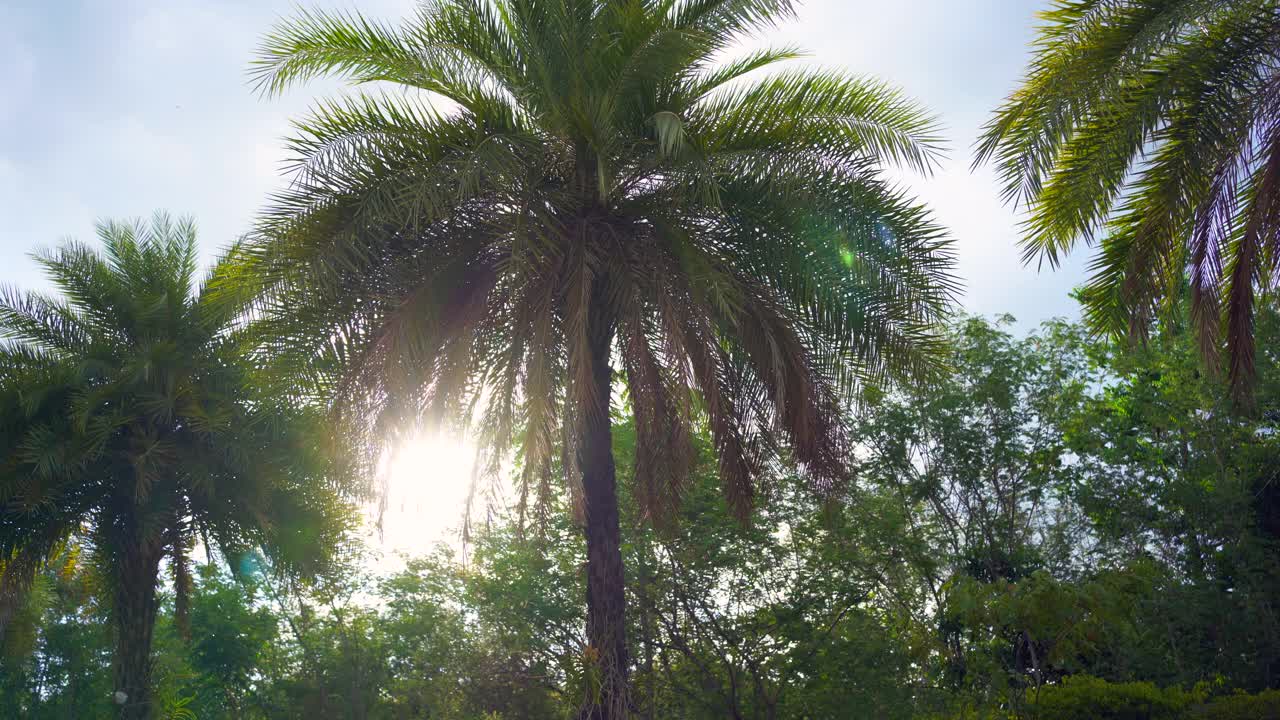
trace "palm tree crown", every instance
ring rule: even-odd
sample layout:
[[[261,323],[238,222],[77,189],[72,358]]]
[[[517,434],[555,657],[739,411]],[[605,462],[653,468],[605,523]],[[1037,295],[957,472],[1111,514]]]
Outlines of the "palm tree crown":
[[[234,559],[261,547],[283,565],[305,569],[340,526],[341,508],[332,486],[321,482],[331,473],[326,456],[316,451],[318,420],[254,389],[232,322],[242,311],[196,288],[198,259],[194,226],[159,215],[150,223],[101,225],[102,253],[75,243],[37,256],[61,297],[5,289],[0,299],[0,401],[0,598],[0,629],[19,592],[41,564],[72,539],[88,540],[111,582],[119,641],[116,679],[126,701],[125,717],[148,716],[148,656],[158,568],[163,556],[170,558],[181,623],[190,584],[188,556],[198,538]]]
[[[860,379],[883,379],[927,368],[936,344],[931,329],[955,290],[948,242],[921,209],[879,176],[886,161],[925,171],[938,157],[933,122],[919,107],[882,83],[833,72],[793,69],[750,81],[743,76],[799,55],[793,50],[762,50],[723,65],[714,61],[742,37],[792,12],[784,0],[630,0],[463,0],[428,4],[399,29],[358,17],[307,11],[266,38],[253,74],[269,95],[323,73],[421,91],[323,101],[296,127],[292,185],[274,199],[259,242],[243,250],[244,271],[269,284],[263,307],[276,320],[273,350],[309,369],[339,366],[350,370],[336,388],[380,438],[400,421],[427,413],[475,419],[497,442],[524,427],[524,473],[540,478],[559,436],[555,432],[589,394],[592,330],[606,333],[622,364],[641,433],[640,480],[647,503],[672,497],[656,485],[681,483],[690,410],[683,387],[699,390],[716,439],[727,492],[739,510],[747,510],[761,457],[781,430],[816,481],[832,482],[842,473],[843,440],[831,414],[837,395]]]
[[[1024,257],[1056,263],[1081,238],[1101,242],[1084,295],[1087,317],[1097,330],[1142,336],[1161,307],[1178,308],[1189,276],[1192,314],[1206,358],[1215,360],[1224,329],[1230,374],[1237,391],[1246,388],[1253,375],[1253,320],[1256,289],[1274,289],[1280,252],[1280,4],[1273,0],[1057,0],[1044,17],[1033,61],[1023,83],[991,120],[980,142],[977,162],[995,159],[1007,199],[1028,204]]]
[[[726,495],[739,514],[748,514],[767,458],[784,445],[819,489],[841,481],[850,448],[838,416],[841,396],[862,381],[894,378],[931,368],[936,342],[931,325],[944,313],[954,290],[948,240],[920,208],[880,176],[886,162],[928,172],[939,153],[933,120],[917,105],[882,83],[837,72],[793,69],[747,78],[799,54],[793,50],[761,50],[719,63],[740,39],[792,14],[789,0],[452,0],[428,3],[399,28],[352,15],[307,12],[274,28],[261,47],[253,76],[266,95],[324,74],[384,86],[383,92],[321,102],[296,128],[292,184],[277,196],[229,284],[262,289],[258,305],[272,357],[318,382],[369,447],[424,417],[457,420],[485,435],[490,468],[498,468],[517,434],[521,442],[520,508],[546,509],[555,464],[563,466],[585,522],[588,562],[588,637],[605,673],[586,717],[620,717],[626,704],[622,574],[609,420],[613,362],[619,362],[637,429],[636,494],[651,518],[666,518],[689,473],[691,423],[705,417],[713,438]]]

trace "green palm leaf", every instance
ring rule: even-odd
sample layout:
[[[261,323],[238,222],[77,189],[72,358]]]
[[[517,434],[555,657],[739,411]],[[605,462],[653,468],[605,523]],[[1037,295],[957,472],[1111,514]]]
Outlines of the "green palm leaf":
[[[1267,180],[1280,152],[1280,8],[1274,0],[1061,0],[1044,14],[1034,59],[1021,86],[995,114],[979,143],[976,163],[995,162],[1008,200],[1027,204],[1029,214],[1023,246],[1025,260],[1046,260],[1055,267],[1081,238],[1099,247],[1084,294],[1088,322],[1098,331],[1143,338],[1159,315],[1179,306],[1187,293],[1204,357],[1216,369],[1220,348],[1226,347],[1228,372],[1239,399],[1247,405],[1253,374],[1253,320],[1256,295],[1275,289],[1280,231],[1274,185]]]

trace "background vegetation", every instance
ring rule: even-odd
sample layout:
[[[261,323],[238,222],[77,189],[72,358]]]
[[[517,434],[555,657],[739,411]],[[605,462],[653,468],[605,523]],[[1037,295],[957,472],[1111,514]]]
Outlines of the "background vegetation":
[[[693,483],[677,521],[657,532],[623,501],[623,545],[630,576],[631,642],[636,716],[652,718],[1015,717],[1262,718],[1280,713],[1280,553],[1280,433],[1280,375],[1272,352],[1259,355],[1259,417],[1247,421],[1231,413],[1228,382],[1202,373],[1192,332],[1170,328],[1137,353],[1090,339],[1077,325],[1053,321],[1023,339],[1012,334],[1008,319],[965,318],[952,328],[954,375],[928,393],[867,393],[857,416],[858,479],[844,494],[821,501],[781,463],[775,487],[747,526],[737,521],[720,491],[708,440],[699,441]],[[360,549],[352,548],[333,571],[305,585],[254,571],[235,579],[211,565],[199,570],[191,596],[189,640],[176,629],[170,593],[157,630],[157,688],[170,718],[558,718],[572,716],[593,681],[583,631],[584,548],[568,512],[555,512],[542,527],[520,534],[514,522],[500,520],[478,530],[464,559],[443,548],[384,578],[368,575]],[[0,704],[29,718],[109,716],[109,624],[97,592],[102,575],[72,547],[42,576],[20,612],[22,631],[9,633],[0,682]],[[628,467],[635,434],[621,416],[615,444],[620,469]],[[1263,313],[1258,346],[1272,348],[1280,325],[1273,306]],[[635,485],[622,473],[624,501]]]

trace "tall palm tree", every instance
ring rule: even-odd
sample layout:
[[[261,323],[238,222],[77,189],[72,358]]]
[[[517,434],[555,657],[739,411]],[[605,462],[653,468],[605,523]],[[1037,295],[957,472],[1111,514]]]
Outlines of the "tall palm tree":
[[[793,69],[746,77],[799,55],[794,49],[760,50],[718,62],[742,38],[793,14],[789,0],[448,0],[428,3],[398,28],[353,15],[305,11],[267,34],[253,69],[258,86],[268,96],[324,74],[385,90],[321,102],[297,125],[291,185],[275,197],[254,241],[242,248],[240,282],[252,277],[263,294],[256,309],[272,329],[271,354],[284,365],[311,370],[370,447],[421,417],[453,420],[481,432],[494,469],[520,436],[520,509],[545,509],[554,465],[564,468],[586,531],[589,658],[597,662],[599,685],[583,704],[585,717],[622,718],[627,702],[624,585],[610,428],[614,368],[619,366],[637,424],[636,494],[651,518],[666,519],[689,473],[691,423],[703,417],[711,428],[727,499],[745,518],[768,458],[784,445],[819,489],[842,481],[849,448],[840,420],[841,397],[862,381],[890,379],[930,368],[937,340],[931,329],[954,295],[949,242],[923,209],[881,177],[886,162],[928,172],[939,154],[934,122],[918,105],[882,83],[833,71]]]
[[[196,289],[198,257],[194,225],[157,215],[151,223],[100,225],[102,252],[74,243],[36,257],[61,296],[3,290],[0,299],[0,441],[0,633],[36,570],[73,540],[89,543],[109,580],[115,629],[115,698],[123,718],[152,717],[150,653],[161,561],[169,559],[181,623],[191,582],[188,557],[198,539],[231,559],[262,548],[283,567],[305,570],[322,557],[317,551],[340,529],[343,515],[326,454],[319,452],[322,424],[312,415],[256,390],[234,327],[243,309],[213,298],[204,288]]]
[[[1005,199],[1025,204],[1029,212],[1023,244],[1025,260],[1046,260],[1053,266],[1082,238],[1099,246],[1083,296],[1088,320],[1099,331],[1142,336],[1161,309],[1179,307],[1189,278],[1192,315],[1205,357],[1216,366],[1224,329],[1230,379],[1241,394],[1254,376],[1253,322],[1256,292],[1275,289],[1280,258],[1280,3],[1275,0],[1057,0],[1044,14],[1033,60],[1021,86],[990,120],[978,145],[977,164],[993,159],[1003,180]]]

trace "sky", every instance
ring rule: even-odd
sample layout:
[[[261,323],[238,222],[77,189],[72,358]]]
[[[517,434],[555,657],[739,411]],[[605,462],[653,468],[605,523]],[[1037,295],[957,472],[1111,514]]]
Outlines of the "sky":
[[[0,283],[39,288],[43,282],[28,254],[70,237],[91,242],[96,219],[145,217],[158,209],[196,217],[206,261],[247,229],[269,192],[283,183],[279,170],[290,117],[300,116],[317,97],[334,93],[336,83],[317,83],[268,101],[255,95],[247,82],[247,67],[262,33],[298,6],[291,0],[4,0],[0,9]],[[904,89],[940,116],[950,153],[940,170],[928,178],[903,176],[906,183],[954,236],[965,311],[982,314],[1013,313],[1025,329],[1049,317],[1077,315],[1067,292],[1083,280],[1083,253],[1077,253],[1056,273],[1023,266],[1017,246],[1017,214],[1001,201],[990,169],[970,170],[973,143],[983,122],[1014,87],[1026,63],[1036,10],[1047,6],[1047,0],[809,0],[800,4],[799,17],[762,41],[799,46],[811,54],[805,62],[876,76]],[[321,0],[305,4],[330,9],[357,9],[372,17],[392,21],[413,11],[412,0]]]

